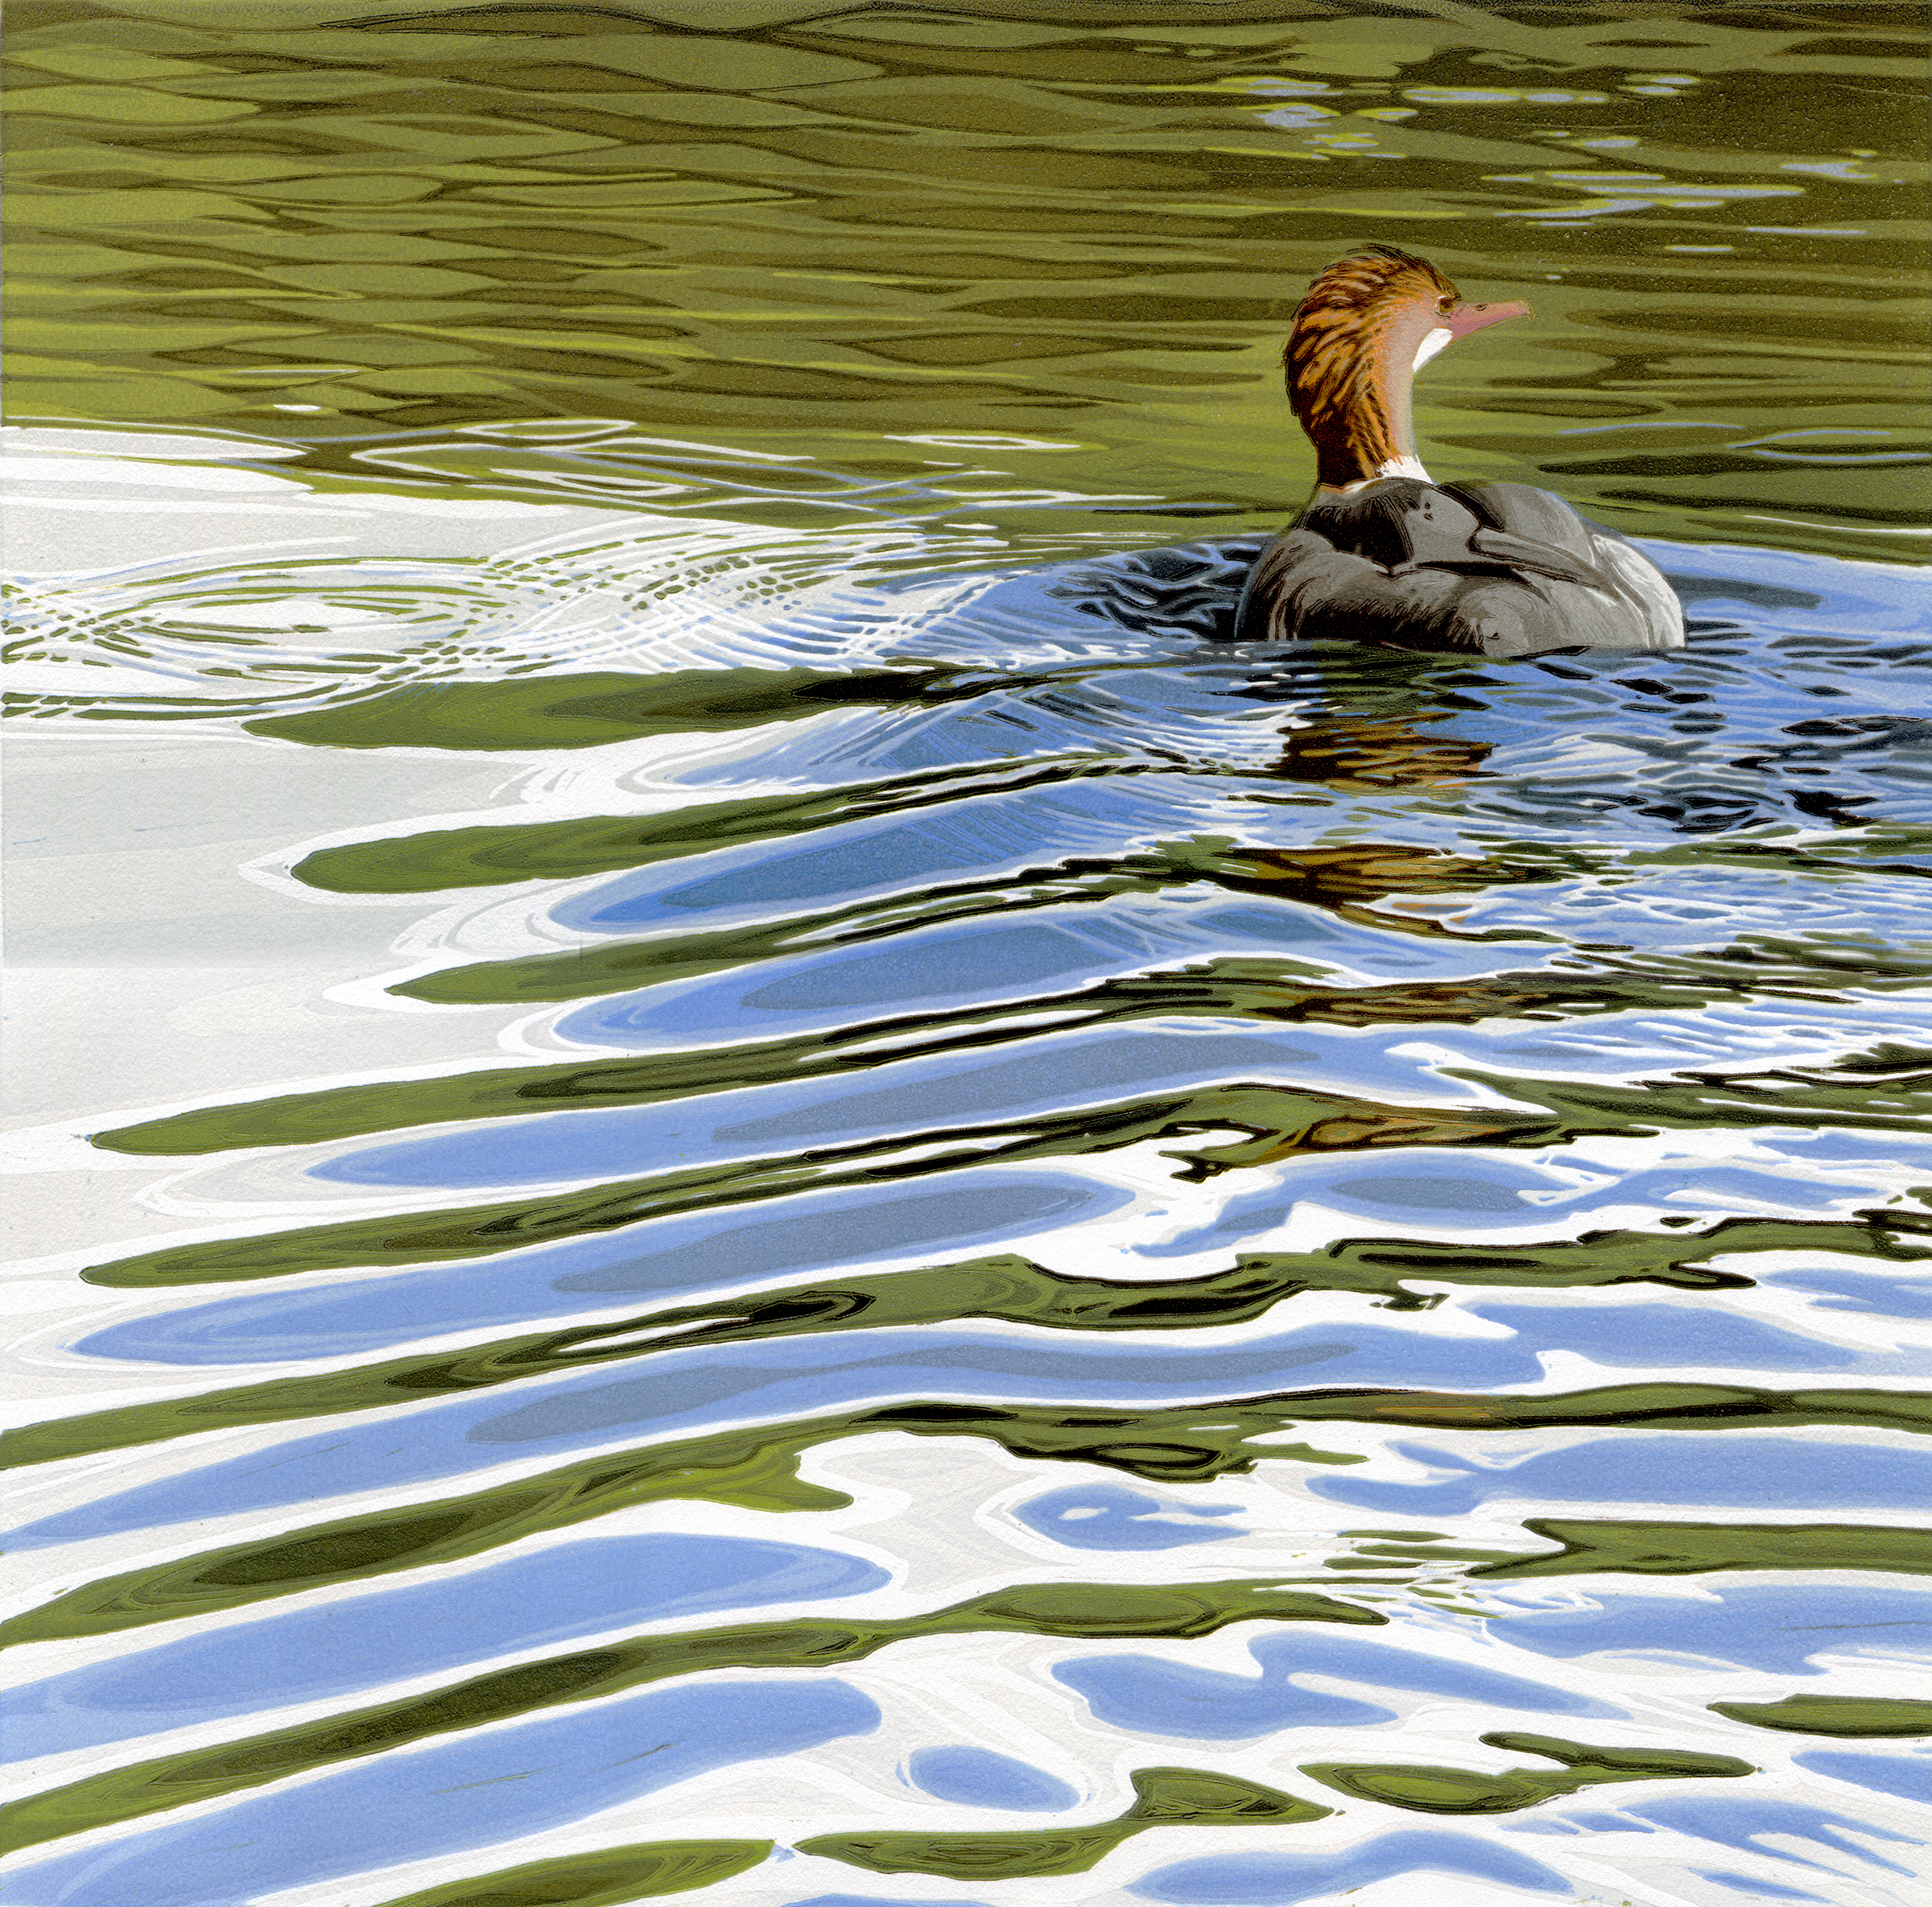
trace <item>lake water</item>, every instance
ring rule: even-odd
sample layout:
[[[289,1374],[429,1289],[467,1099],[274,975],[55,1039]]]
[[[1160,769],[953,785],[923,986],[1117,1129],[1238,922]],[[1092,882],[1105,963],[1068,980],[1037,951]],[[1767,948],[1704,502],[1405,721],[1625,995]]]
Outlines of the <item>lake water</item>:
[[[726,1907],[1216,1907],[1912,1902],[1932,1869],[1932,1479],[1926,1370],[1932,1300],[1932,600],[1925,588],[1923,9],[1901,5],[808,5],[805,0],[376,8],[333,0],[22,0],[14,7],[10,1006],[13,1296],[9,1855],[0,1899],[24,1907],[597,1907],[685,1889]],[[1645,545],[1687,605],[1683,653],[1509,662],[1219,643],[1252,554],[1305,495],[1313,464],[1278,390],[1280,340],[1308,277],[1365,238],[1422,251],[1476,298],[1526,298],[1535,320],[1459,345],[1420,382],[1418,431],[1438,477],[1537,481]]]

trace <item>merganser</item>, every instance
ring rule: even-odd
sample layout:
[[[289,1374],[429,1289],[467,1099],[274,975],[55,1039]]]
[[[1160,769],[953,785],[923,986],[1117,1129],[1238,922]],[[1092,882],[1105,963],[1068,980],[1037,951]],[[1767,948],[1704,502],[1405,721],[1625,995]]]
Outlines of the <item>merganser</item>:
[[[1531,313],[1523,303],[1471,303],[1428,262],[1387,246],[1371,245],[1345,256],[1319,275],[1297,308],[1282,361],[1294,413],[1318,452],[1316,487],[1298,518],[1265,547],[1248,576],[1233,629],[1236,642],[1275,642],[1316,637],[1367,638],[1401,647],[1516,656],[1569,648],[1678,649],[1686,640],[1682,606],[1660,571],[1625,539],[1588,524],[1550,492],[1512,483],[1435,484],[1418,458],[1410,412],[1414,374],[1448,344],[1487,326]]]

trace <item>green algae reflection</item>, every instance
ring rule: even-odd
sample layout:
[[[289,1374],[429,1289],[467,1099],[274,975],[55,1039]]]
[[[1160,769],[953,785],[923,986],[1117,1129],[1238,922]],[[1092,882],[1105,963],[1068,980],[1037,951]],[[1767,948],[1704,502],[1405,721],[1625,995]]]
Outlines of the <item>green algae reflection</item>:
[[[742,1872],[768,1859],[774,1844],[766,1840],[687,1840],[643,1843],[543,1860],[417,1892],[381,1904],[381,1907],[620,1907],[625,1902],[704,1887]]]
[[[1503,1250],[1397,1239],[1340,1240],[1315,1253],[1245,1255],[1229,1269],[1190,1278],[1121,1282],[1055,1273],[1007,1253],[919,1269],[842,1278],[482,1343],[452,1352],[398,1357],[316,1376],[278,1378],[183,1400],[141,1404],[30,1426],[0,1435],[0,1447],[14,1463],[44,1460],[238,1423],[283,1421],[417,1401],[597,1364],[650,1358],[675,1349],[778,1336],[984,1320],[1089,1332],[1182,1329],[1245,1323],[1305,1292],[1352,1292],[1380,1298],[1385,1308],[1410,1312],[1434,1307],[1443,1294],[1412,1290],[1410,1282],[1537,1289],[1603,1288],[1643,1282],[1690,1291],[1748,1288],[1748,1276],[1705,1266],[1710,1256],[1798,1247],[1851,1251],[1870,1242],[1869,1228],[1827,1221],[1725,1220],[1695,1234],[1608,1232]]]
[[[1274,363],[1292,298],[1314,270],[1368,233],[1417,241],[1482,296],[1532,295],[1537,332],[1422,390],[1423,440],[1453,443],[1463,474],[1542,482],[1624,530],[1872,555],[1919,526],[1902,473],[1925,455],[1912,405],[1919,336],[1897,303],[1925,220],[1915,188],[1923,9],[1861,6],[1107,8],[1017,0],[961,14],[886,7],[176,4],[114,9],[26,0],[10,10],[15,413],[232,430],[294,440],[315,467],[369,477],[377,456],[419,481],[715,512],[703,444],[745,446],[760,460],[742,517],[838,523],[921,505],[1014,530],[1090,530],[1096,496],[1126,538],[1253,527],[1307,488],[1306,452],[1289,443]],[[1283,73],[1326,101],[1321,126],[1283,126],[1263,78]],[[608,419],[619,441],[543,449],[522,420]],[[1675,64],[1701,82],[1691,101],[1639,81],[1643,64]],[[833,484],[801,460],[831,440],[865,484]],[[1005,443],[987,471],[933,431]],[[1641,149],[1635,174],[1589,152],[1606,135]],[[1560,114],[1525,112],[1525,80],[1563,89]]]
[[[316,849],[291,870],[303,883],[329,893],[402,894],[538,879],[566,879],[625,869],[991,794],[1010,793],[1071,779],[1156,772],[1148,763],[1076,758],[989,767],[950,767],[819,790],[690,803],[648,814],[434,829]]]
[[[317,1375],[277,1378],[180,1399],[130,1405],[22,1427],[0,1435],[6,1462],[18,1464],[52,1460],[221,1427],[331,1415],[479,1389],[568,1369],[651,1357],[672,1349],[778,1335],[989,1319],[1047,1329],[1093,1331],[1172,1330],[1244,1323],[1304,1292],[1357,1292],[1402,1312],[1430,1309],[1444,1294],[1414,1290],[1412,1283],[1530,1289],[1604,1288],[1641,1282],[1692,1291],[1746,1289],[1753,1282],[1744,1272],[1710,1268],[1711,1257],[1798,1249],[1905,1257],[1918,1256],[1875,1224],[1735,1218],[1694,1232],[1611,1231],[1505,1249],[1413,1240],[1340,1240],[1316,1253],[1245,1254],[1229,1269],[1191,1278],[1121,1282],[1057,1273],[1009,1253],[914,1270],[843,1278],[483,1343],[456,1351],[398,1357]],[[1870,1393],[1869,1409],[1916,1422],[1909,1393]]]
[[[1714,1711],[1752,1726],[1789,1732],[1843,1738],[1911,1737],[1932,1736],[1932,1702],[1892,1698],[1806,1695],[1791,1695],[1776,1703],[1719,1702],[1709,1705]]]
[[[616,1181],[568,1193],[308,1226],[258,1236],[159,1248],[85,1269],[86,1281],[114,1286],[185,1284],[281,1276],[296,1272],[471,1257],[620,1228],[646,1218],[733,1206],[791,1191],[827,1189],[927,1177],[953,1167],[1108,1152],[1142,1142],[1232,1130],[1245,1136],[1230,1145],[1175,1150],[1181,1176],[1196,1178],[1307,1150],[1351,1150],[1377,1145],[1480,1144],[1543,1125],[1531,1116],[1500,1110],[1399,1107],[1262,1084],[1209,1086],[1013,1119],[815,1147],[801,1154],[768,1155]]]
[[[97,1579],[0,1623],[0,1643],[98,1635],[475,1555],[504,1544],[654,1500],[698,1499],[778,1513],[847,1508],[850,1499],[799,1475],[806,1452],[846,1437],[884,1433],[987,1439],[1020,1459],[1084,1463],[1171,1486],[1252,1472],[1258,1462],[1355,1464],[1360,1456],[1276,1440],[1297,1424],[1361,1422],[1463,1431],[1608,1426],[1715,1430],[1748,1425],[1781,1427],[1838,1423],[1923,1432],[1932,1426],[1932,1397],[1890,1390],[1774,1392],[1724,1385],[1646,1383],[1564,1394],[1525,1396],[1373,1389],[1315,1391],[1146,1411],[918,1401],[609,1452],[481,1491],[324,1521]],[[1642,1547],[1633,1525],[1630,1563],[1618,1562],[1614,1525],[1568,1524],[1562,1551],[1530,1558],[1488,1552],[1478,1559],[1512,1574],[1524,1562],[1600,1569],[1639,1568],[1663,1553]],[[1816,1566],[1802,1542],[1784,1554],[1761,1546],[1745,1563],[1725,1562],[1721,1547],[1706,1546],[1711,1566]],[[27,1443],[17,1433],[20,1462],[64,1455],[56,1442]],[[1690,1525],[1670,1525],[1678,1558]],[[1402,1552],[1418,1561],[1446,1557],[1439,1549]]]
[[[819,1618],[649,1636],[498,1670],[442,1689],[93,1775],[0,1808],[0,1828],[15,1847],[228,1793],[311,1769],[568,1703],[589,1700],[671,1677],[723,1670],[825,1667],[857,1661],[898,1641],[942,1634],[992,1631],[1087,1640],[1203,1637],[1233,1624],[1253,1621],[1327,1621],[1377,1626],[1387,1619],[1347,1603],[1252,1579],[1177,1586],[1071,1583],[1012,1585],[922,1616],[894,1620]]]
[[[1550,1145],[1585,1134],[1646,1133],[1678,1126],[1868,1125],[1918,1131],[1932,1103],[1932,1074],[1916,1051],[1857,1056],[1835,1068],[1786,1069],[1749,1079],[1681,1075],[1629,1088],[1567,1088],[1548,1082],[1468,1075],[1551,1108],[1555,1117],[1490,1108],[1408,1108],[1261,1083],[1217,1084],[1002,1121],[817,1147],[801,1155],[754,1158],[617,1181],[560,1195],[313,1225],[258,1236],[159,1248],[87,1269],[87,1281],[111,1286],[148,1286],[283,1276],[294,1272],[469,1257],[621,1228],[643,1219],[733,1205],[782,1193],[927,1176],[958,1166],[1099,1154],[1144,1142],[1231,1130],[1245,1136],[1228,1144],[1175,1149],[1179,1177],[1195,1180],[1309,1152],[1424,1145]],[[507,1075],[519,1102],[488,1108],[498,1115],[538,1109],[525,1095],[547,1088],[555,1095],[551,1110],[574,1104],[572,1083],[588,1083],[593,1100],[615,1075],[633,1081],[619,1100],[638,1104],[676,1095],[663,1078],[669,1063],[653,1059],[622,1067],[550,1068],[544,1079]],[[1909,1208],[1859,1214],[1871,1234],[1923,1228],[1926,1215]],[[715,1075],[698,1091],[722,1091],[733,1082]],[[469,1090],[487,1096],[493,1075]],[[266,1124],[272,1103],[254,1109]]]
[[[1137,1770],[1131,1777],[1137,1798],[1124,1814],[1112,1821],[1090,1826],[985,1833],[917,1831],[836,1833],[818,1835],[797,1843],[800,1853],[825,1856],[879,1873],[919,1872],[966,1880],[996,1880],[1085,1872],[1132,1835],[1162,1826],[1286,1825],[1323,1818],[1334,1810],[1235,1777],[1180,1767]]]
[[[813,716],[829,708],[860,704],[875,708],[903,700],[946,700],[980,689],[954,686],[955,672],[914,667],[843,674],[799,669],[687,670],[654,674],[592,673],[505,681],[415,683],[363,699],[246,723],[250,733],[325,747],[411,748],[518,751],[588,747],[645,735],[725,731]]]
[[[1328,1763],[1303,1764],[1302,1772],[1344,1794],[1411,1810],[1435,1814],[1484,1814],[1510,1812],[1605,1783],[1694,1777],[1737,1777],[1757,1772],[1752,1764],[1733,1757],[1686,1751],[1599,1748],[1533,1734],[1503,1732],[1481,1736],[1483,1744],[1509,1752],[1540,1756],[1563,1765],[1554,1771],[1519,1767],[1494,1774],[1445,1766]]]
[[[1481,1565],[1471,1571],[1472,1576],[1534,1577],[1607,1572],[1667,1575],[1774,1569],[1867,1571],[1932,1575],[1932,1529],[1845,1524],[1800,1525],[1707,1524],[1618,1519],[1597,1521],[1534,1517],[1523,1524],[1530,1533],[1562,1546],[1560,1551]]]

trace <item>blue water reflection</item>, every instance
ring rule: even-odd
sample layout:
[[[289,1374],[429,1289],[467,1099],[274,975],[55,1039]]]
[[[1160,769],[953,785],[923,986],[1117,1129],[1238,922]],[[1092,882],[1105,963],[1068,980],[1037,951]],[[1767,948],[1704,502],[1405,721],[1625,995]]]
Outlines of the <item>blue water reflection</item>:
[[[646,1375],[613,1380],[592,1371],[520,1387],[512,1404],[488,1393],[411,1410],[406,1439],[390,1424],[364,1422],[278,1446],[273,1462],[251,1454],[31,1521],[14,1537],[19,1549],[461,1475],[489,1450],[559,1455],[630,1437],[657,1439],[757,1418],[777,1419],[939,1393],[994,1402],[1167,1404],[1265,1393],[1309,1383],[1489,1388],[1522,1387],[1542,1378],[1543,1353],[1561,1344],[1607,1363],[1804,1372],[1819,1371],[1906,1372],[1910,1359],[1856,1352],[1770,1326],[1673,1306],[1620,1304],[1596,1307],[1470,1306],[1472,1317],[1512,1324],[1509,1335],[1476,1337],[1443,1331],[1439,1312],[1402,1327],[1380,1322],[1295,1331],[1195,1352],[1179,1368],[1166,1346],[1091,1343],[1069,1334],[1010,1335],[956,1327],[762,1340],[652,1354]]]
[[[1516,1851],[1466,1833],[1410,1829],[1387,1834],[1352,1848],[1333,1853],[1253,1852],[1206,1855],[1160,1867],[1128,1887],[1129,1893],[1177,1907],[1287,1907],[1315,1896],[1335,1897],[1400,1875],[1454,1876],[1497,1888],[1542,1894],[1571,1893],[1571,1884],[1558,1873]]]
[[[218,1717],[341,1694],[596,1633],[738,1608],[863,1595],[890,1580],[877,1565],[843,1552],[746,1538],[667,1533],[570,1542],[460,1575],[446,1576],[212,1631],[28,1684],[0,1702],[6,1760],[27,1759]]]
[[[1593,1591],[1588,1606],[1496,1613],[1491,1624],[1513,1646],[1564,1659],[1623,1653],[1698,1658],[1781,1674],[1823,1674],[1819,1657],[1841,1654],[1932,1661],[1932,1591],[1904,1586],[1771,1580],[1698,1583],[1695,1592],[1636,1594],[1611,1590]]]
[[[240,1907],[274,1892],[536,1833],[744,1762],[792,1754],[878,1727],[881,1713],[869,1698],[835,1678],[691,1683],[617,1698],[324,1773],[316,1780],[16,1871],[10,1883],[19,1901],[56,1907]]]
[[[423,769],[411,814],[382,823],[369,763],[196,717],[198,764],[235,743],[291,784],[336,787],[283,832],[365,849],[366,891],[250,864],[277,908],[298,905],[364,950],[336,1029],[358,1039],[400,1004],[394,964],[457,969],[493,1005],[407,1001],[420,1044],[262,1064],[272,1092],[305,1096],[263,1120],[212,1106],[206,1077],[167,1102],[248,1142],[154,1195],[216,1236],[345,1219],[368,1259],[279,1251],[157,1274],[299,1272],[185,1296],[137,1283],[87,1292],[79,1462],[44,1436],[47,1503],[16,1548],[98,1542],[51,1558],[7,1745],[21,1759],[71,1754],[38,1818],[86,1822],[90,1844],[18,1861],[10,1898],[81,1907],[236,1907],[451,1856],[433,1884],[564,1849],[758,1816],[771,1769],[783,1832],[942,1825],[974,1808],[1033,1831],[1151,1762],[1331,1756],[1459,1764],[1496,1725],[1748,1755],[1768,1771],[1735,1785],[1686,1776],[1629,1807],[1384,1831],[1352,1804],[1318,1830],[1149,1834],[1051,1893],[1135,1892],[1178,1907],[1275,1904],[1371,1888],[1618,1897],[1629,1851],[1645,1887],[1686,1888],[1684,1849],[1734,1850],[1795,1884],[1694,1865],[1710,1888],[1814,1900],[1923,1864],[1905,1806],[1932,1798],[1922,1755],[1791,1746],[1736,1718],[1787,1678],[1856,1696],[1932,1657],[1932,1593],[1905,1576],[1800,1569],[1521,1581],[1457,1568],[1550,1543],[1517,1526],[1535,1505],[1918,1528],[1932,1463],[1897,1431],[1932,1311],[1920,1224],[1932,622],[1921,576],[1765,552],[1654,546],[1678,576],[1697,625],[1665,659],[1369,655],[1341,642],[1243,654],[1210,639],[1224,622],[1247,545],[1038,557],[895,529],[906,576],[868,574],[844,541],[630,519],[541,552],[425,562],[164,563],[41,595],[64,653],[86,654],[123,699],[165,682],[353,720],[400,692],[543,686],[594,666],[624,671],[613,706],[720,711],[717,733],[613,733],[569,760],[535,742],[473,787],[408,725],[397,757]],[[897,1627],[845,1679],[823,1670],[701,1674],[382,1748],[361,1719],[416,1693],[550,1654],[694,1626],[891,1607]],[[653,1348],[625,1311],[1023,1252],[1061,1280],[1068,1329],[943,1314],[894,1327],[800,1306],[795,1335]],[[400,1235],[426,1235],[436,1195],[710,1169],[737,1203],[556,1244],[519,1245],[523,1207],[446,1236],[499,1253],[394,1269]],[[593,1470],[617,1499],[634,1452],[703,1500],[665,1508],[703,1533],[593,1536],[511,1521],[502,1551],[419,1566],[339,1546],[345,1515],[372,1544],[522,1492],[547,1515]],[[1471,1280],[1426,1311],[1314,1290],[1229,1326],[1170,1288],[1142,1314],[1080,1312],[1081,1286],[1173,1270],[1270,1291],[1263,1253],[1444,1265]],[[1717,1256],[1757,1282],[1721,1290],[1477,1283],[1514,1245],[1596,1235]],[[410,1079],[452,1055],[498,1069],[572,1050],[611,1100],[494,1121]],[[959,663],[934,692],[814,708],[762,730],[729,706],[741,671]],[[1604,1420],[1758,1386],[1808,1393],[1833,1426],[1649,1431]],[[1255,1623],[1208,1641],[1225,1584],[1265,1571],[1361,1624]],[[1091,1115],[1150,1102],[1145,1141],[1048,1165],[954,1166],[1011,1139],[1076,1154],[1112,1129]],[[264,1791],[247,1738],[316,1703],[320,1757]],[[746,1898],[892,1907],[952,1883],[741,1883]],[[157,1792],[114,1746],[163,1732],[192,1800],[157,1820],[114,1812]],[[840,1495],[703,1495],[776,1424],[773,1474]],[[410,592],[473,588],[490,617],[486,646],[412,615]],[[1189,1484],[1253,1399],[1280,1429],[1232,1451],[1241,1484]],[[595,1319],[595,1367],[489,1339]],[[856,1181],[753,1203],[736,1167],[760,1159],[787,1186],[835,1160]],[[385,660],[329,648],[351,591],[397,646]],[[1480,1145],[1442,1142],[1443,1110],[1501,1115]],[[197,916],[198,958],[226,955],[225,898]],[[363,1354],[441,1338],[469,1348],[347,1368]],[[1204,1178],[1189,1158],[1224,1137],[1254,1142]],[[983,1598],[987,1626],[916,1612]],[[904,1692],[893,1731],[861,1684]],[[350,1135],[257,1152],[263,1133]]]
[[[1326,1476],[1311,1481],[1315,1493],[1358,1506],[1428,1519],[1467,1514],[1481,1502],[1500,1497],[1515,1500],[1719,1505],[1734,1510],[1919,1510],[1932,1498],[1932,1453],[1905,1446],[1878,1446],[1810,1439],[1699,1432],[1644,1437],[1612,1436],[1505,1463],[1481,1463],[1459,1452],[1419,1445],[1396,1446],[1410,1460],[1458,1473],[1450,1480],[1402,1484],[1356,1476]]]
[[[1814,1750],[1793,1757],[1798,1765],[1873,1791],[1932,1805],[1932,1758],[1924,1754],[1884,1756]]]
[[[1769,1855],[1802,1867],[1836,1872],[1821,1861],[1769,1845],[1773,1837],[1810,1842],[1892,1872],[1909,1876],[1913,1871],[1864,1844],[1866,1839],[1908,1846],[1923,1846],[1923,1840],[1864,1818],[1851,1817],[1819,1806],[1761,1796],[1728,1796],[1722,1799],[1684,1794],[1630,1804],[1627,1811],[1662,1827],[1744,1851]]]
[[[1034,1497],[1016,1508],[1013,1514],[1026,1526],[1073,1548],[1111,1550],[1159,1550],[1219,1541],[1244,1532],[1240,1526],[1191,1521],[1220,1518],[1238,1513],[1240,1505],[1201,1504],[1164,1500],[1143,1492],[1105,1483],[1070,1486]]]
[[[425,1335],[600,1311],[633,1295],[661,1301],[905,1257],[969,1255],[997,1240],[1054,1224],[1099,1218],[1131,1202],[1131,1191],[1099,1180],[1021,1170],[967,1170],[952,1174],[943,1186],[905,1190],[869,1187],[769,1200],[749,1219],[741,1207],[652,1220],[610,1234],[505,1254],[494,1259],[307,1289],[258,1290],[134,1319],[90,1334],[74,1348],[87,1356],[193,1365],[309,1359],[369,1350]]]
[[[1261,1669],[1258,1677],[1212,1670],[1162,1657],[1146,1656],[1084,1657],[1061,1662],[1052,1670],[1055,1678],[1081,1694],[1099,1720],[1139,1732],[1205,1740],[1246,1740],[1297,1727],[1364,1725],[1394,1719],[1393,1711],[1360,1699],[1308,1690],[1294,1678],[1305,1674],[1384,1688],[1435,1694],[1505,1709],[1566,1715],[1616,1718],[1624,1712],[1612,1705],[1525,1678],[1392,1645],[1324,1633],[1270,1635],[1250,1644],[1250,1653]]]
[[[964,1806],[1031,1812],[1059,1811],[1074,1806],[1080,1798],[1077,1789],[1047,1772],[1007,1756],[963,1744],[919,1749],[908,1757],[907,1773],[912,1784],[937,1798]]]

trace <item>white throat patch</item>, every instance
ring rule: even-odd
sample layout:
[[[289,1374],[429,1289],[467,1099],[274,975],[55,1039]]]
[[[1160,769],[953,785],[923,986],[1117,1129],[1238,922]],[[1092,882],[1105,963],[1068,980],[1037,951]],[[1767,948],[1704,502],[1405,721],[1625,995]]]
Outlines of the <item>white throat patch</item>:
[[[1399,459],[1386,461],[1377,467],[1375,481],[1392,477],[1410,477],[1427,483],[1433,481],[1418,458],[1406,456]]]
[[[1453,334],[1448,327],[1437,327],[1426,333],[1418,346],[1412,365],[1412,371],[1418,371],[1451,341]]]
[[[1385,461],[1377,466],[1373,474],[1340,486],[1318,484],[1311,495],[1311,502],[1351,495],[1374,484],[1393,477],[1407,477],[1432,484],[1433,479],[1418,459],[1407,457]]]

